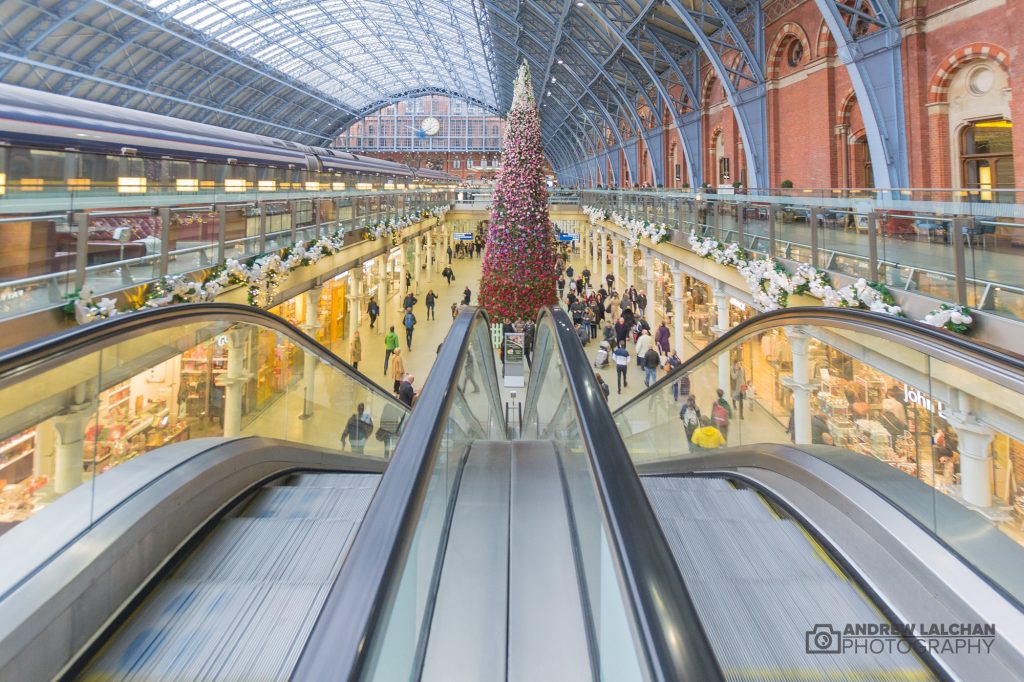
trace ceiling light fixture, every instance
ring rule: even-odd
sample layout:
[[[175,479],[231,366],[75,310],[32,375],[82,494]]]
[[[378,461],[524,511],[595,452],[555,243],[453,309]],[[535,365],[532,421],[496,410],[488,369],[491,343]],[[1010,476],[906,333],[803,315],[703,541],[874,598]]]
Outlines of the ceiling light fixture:
[[[560,65],[562,65],[564,63],[562,59],[559,59],[557,63]]]

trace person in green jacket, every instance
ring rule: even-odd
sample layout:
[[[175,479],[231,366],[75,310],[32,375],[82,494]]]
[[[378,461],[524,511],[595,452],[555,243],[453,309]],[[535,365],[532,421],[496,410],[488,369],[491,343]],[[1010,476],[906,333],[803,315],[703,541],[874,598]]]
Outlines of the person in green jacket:
[[[395,327],[391,325],[389,332],[384,336],[385,352],[384,372],[387,377],[388,371],[389,361],[394,351],[399,345],[399,338],[395,331]]]

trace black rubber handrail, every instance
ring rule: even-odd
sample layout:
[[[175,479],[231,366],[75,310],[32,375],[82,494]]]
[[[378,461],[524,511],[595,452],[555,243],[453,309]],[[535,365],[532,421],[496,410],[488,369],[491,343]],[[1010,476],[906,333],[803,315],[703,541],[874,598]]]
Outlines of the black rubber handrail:
[[[671,382],[681,373],[689,373],[698,365],[715,356],[743,337],[786,326],[824,326],[877,335],[880,339],[907,347],[971,372],[1024,395],[1024,356],[919,322],[904,318],[852,308],[801,306],[762,313],[734,327],[699,351],[674,370],[615,410],[615,415],[619,415],[632,406],[650,397],[652,391],[663,388],[665,382]]]
[[[283,334],[300,347],[315,355],[379,397],[408,413],[408,408],[389,393],[290,322],[265,310],[247,305],[209,302],[174,305],[143,310],[90,323],[59,332],[21,345],[0,353],[0,386],[20,382],[63,364],[123,341],[184,324],[200,322],[249,323]]]
[[[550,306],[541,311],[537,323],[538,332],[544,324],[550,326],[564,367],[566,380],[606,523],[610,533],[609,544],[626,590],[627,605],[641,643],[651,679],[659,681],[696,680],[711,682],[724,679],[701,621],[637,473],[571,322],[564,310]],[[540,390],[532,382],[526,393]]]
[[[458,388],[455,382],[469,352],[472,333],[478,323],[490,326],[486,314],[480,309],[466,308],[455,320],[443,344],[414,409],[405,426],[388,468],[378,487],[292,675],[292,680],[357,680],[364,671],[373,650],[374,637],[382,633],[390,606],[398,590],[406,560],[409,554]],[[485,368],[478,368],[478,378],[494,377],[497,382],[493,353],[484,352]],[[505,417],[496,399],[493,409],[499,420]]]

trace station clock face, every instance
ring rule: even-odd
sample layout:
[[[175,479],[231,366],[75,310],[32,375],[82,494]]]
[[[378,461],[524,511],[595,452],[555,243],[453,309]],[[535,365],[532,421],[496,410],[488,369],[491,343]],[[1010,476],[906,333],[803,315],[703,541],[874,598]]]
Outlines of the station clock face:
[[[438,134],[441,128],[441,123],[436,117],[428,117],[422,121],[421,128],[426,135],[432,136]]]

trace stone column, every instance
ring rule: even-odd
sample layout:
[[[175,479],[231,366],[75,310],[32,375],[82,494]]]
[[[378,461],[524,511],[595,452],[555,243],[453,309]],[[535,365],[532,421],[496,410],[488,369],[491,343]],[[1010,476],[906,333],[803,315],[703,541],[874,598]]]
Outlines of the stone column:
[[[627,281],[620,288],[620,293],[623,293],[627,287],[634,284],[634,273],[635,269],[634,264],[634,248],[624,241],[624,256],[626,260],[626,277]]]
[[[95,393],[95,383],[91,381],[77,384],[72,390],[71,402],[64,413],[53,418],[52,422],[56,436],[55,445],[54,492],[64,494],[79,486],[83,480],[84,456],[84,434],[95,403],[88,398]]]
[[[720,283],[713,291],[717,315],[717,322],[713,330],[717,336],[723,335],[729,328],[729,297]],[[726,398],[730,399],[730,360],[729,351],[718,354],[718,387],[724,391]]]
[[[303,355],[304,364],[303,371],[303,409],[299,419],[305,419],[312,416],[315,400],[315,377],[318,361],[317,356],[307,350]],[[316,338],[316,333],[319,328],[318,306],[323,286],[316,286],[304,292],[304,309],[305,313],[302,328],[305,333],[311,337]],[[349,321],[349,329],[352,330],[352,321],[355,317],[354,310],[350,310]],[[229,349],[229,365],[231,361]]]
[[[808,334],[801,329],[786,327],[785,332],[789,340],[791,350],[792,372],[791,378],[784,378],[783,383],[792,390],[794,399],[793,410],[793,437],[796,444],[812,444],[812,426],[811,395],[813,387],[810,381],[809,367],[807,359],[807,349],[810,338]]]
[[[240,433],[242,406],[242,391],[243,385],[248,378],[244,366],[244,351],[248,330],[234,328],[227,333],[227,369],[223,381],[225,387],[223,425],[223,436],[228,437],[237,437]]]
[[[386,334],[387,330],[388,312],[390,304],[388,293],[389,293],[389,279],[387,271],[388,265],[388,255],[381,256],[378,286],[378,301],[380,312],[378,320],[377,329],[377,334]]]
[[[685,301],[683,294],[683,270],[676,265],[671,268],[673,280],[673,292],[672,299],[673,314],[672,347],[678,354],[681,359],[685,357],[684,351],[685,347],[684,337]]]
[[[433,240],[433,229],[427,231],[426,236],[426,247],[427,269],[426,282],[432,282],[432,277],[436,262],[436,257]]]
[[[621,238],[617,237],[613,239],[613,256],[612,263],[613,269],[612,273],[614,277],[614,285],[617,290],[621,290],[620,273],[620,262],[622,255],[624,243]]]
[[[649,247],[645,247],[644,252],[644,258],[646,282],[646,294],[648,302],[648,306],[647,310],[651,312],[651,316],[647,320],[654,330],[657,328],[657,322],[655,314],[655,290],[654,253]]]
[[[613,236],[606,231],[602,234],[601,245],[601,257],[599,273],[595,271],[594,275],[602,281],[606,279],[608,271],[608,256]]]
[[[414,268],[412,280],[412,290],[418,294],[421,274],[422,270],[421,249],[420,237],[414,237],[414,244],[415,248],[414,255]]]
[[[994,436],[994,431],[987,426],[978,422],[973,410],[973,400],[967,394],[956,391],[954,404],[959,403],[958,408],[953,410],[947,417],[947,421],[955,430],[959,441],[960,465],[960,484],[962,499],[969,505],[982,509],[989,509],[992,505],[993,474],[990,445]]]
[[[593,277],[597,277],[599,272],[598,263],[598,255],[601,239],[601,229],[595,227],[593,231],[592,248],[592,266],[591,271]]]

